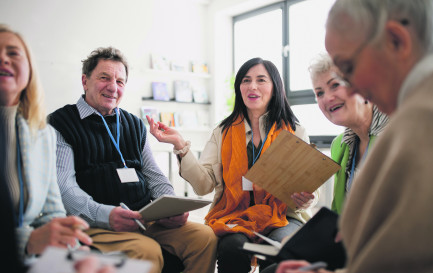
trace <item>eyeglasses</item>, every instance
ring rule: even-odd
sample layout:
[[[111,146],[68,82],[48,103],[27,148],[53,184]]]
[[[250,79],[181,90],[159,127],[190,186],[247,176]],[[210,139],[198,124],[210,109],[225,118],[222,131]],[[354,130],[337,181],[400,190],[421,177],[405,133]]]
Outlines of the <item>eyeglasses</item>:
[[[336,59],[335,64],[340,71],[344,76],[344,80],[348,81],[348,79],[347,78],[351,76],[354,71],[356,64],[358,60],[359,56],[365,48],[371,41],[370,39],[360,45],[354,52],[351,57],[347,59],[342,61],[337,60]]]
[[[368,39],[359,46],[354,52],[351,57],[344,61],[339,62],[341,61],[338,60],[334,61],[335,64],[340,71],[343,75],[344,76],[344,80],[348,82],[350,84],[349,78],[353,73],[360,54],[365,48],[372,40],[372,38],[371,38],[369,39]],[[405,26],[409,25],[409,20],[407,19],[402,19],[398,21],[401,25]]]

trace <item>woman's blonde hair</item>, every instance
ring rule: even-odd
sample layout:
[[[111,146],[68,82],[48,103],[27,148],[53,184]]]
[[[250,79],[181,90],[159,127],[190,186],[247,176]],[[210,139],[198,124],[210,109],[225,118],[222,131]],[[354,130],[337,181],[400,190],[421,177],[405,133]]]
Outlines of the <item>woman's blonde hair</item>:
[[[20,39],[23,45],[28,59],[30,72],[28,84],[27,85],[20,95],[18,111],[20,112],[27,121],[32,132],[35,132],[39,129],[43,129],[46,125],[46,115],[44,101],[44,93],[40,82],[32,55],[29,47],[23,38],[20,34],[14,31],[6,25],[0,23],[0,33],[5,32],[11,33],[15,35],[19,39]]]

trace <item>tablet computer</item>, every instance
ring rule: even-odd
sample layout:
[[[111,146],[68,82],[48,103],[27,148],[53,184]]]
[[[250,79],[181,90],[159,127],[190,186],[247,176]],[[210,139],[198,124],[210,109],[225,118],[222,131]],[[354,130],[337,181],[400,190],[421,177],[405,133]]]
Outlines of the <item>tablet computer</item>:
[[[143,218],[147,221],[151,221],[169,217],[182,214],[186,212],[198,209],[203,207],[213,202],[210,200],[195,198],[183,197],[167,195],[163,195],[158,198],[141,209],[139,211]]]

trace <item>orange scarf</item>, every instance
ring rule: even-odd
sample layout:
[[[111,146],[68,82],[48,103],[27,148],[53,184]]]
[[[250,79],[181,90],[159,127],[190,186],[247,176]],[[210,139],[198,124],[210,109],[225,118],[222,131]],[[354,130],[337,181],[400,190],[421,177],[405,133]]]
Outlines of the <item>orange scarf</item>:
[[[254,201],[255,205],[250,207],[250,192],[242,190],[242,178],[248,170],[248,162],[247,149],[245,143],[246,136],[245,131],[245,125],[242,118],[238,118],[227,131],[223,136],[221,154],[222,152],[223,178],[225,185],[223,195],[216,205],[210,210],[205,219],[208,224],[214,231],[217,236],[221,236],[227,233],[243,233],[253,240],[255,237],[253,231],[264,234],[268,234],[273,229],[287,225],[286,213],[287,207],[284,203],[258,186],[253,185],[254,197]],[[290,126],[283,125],[281,129],[275,130],[276,124],[274,124],[270,130],[262,149],[262,153],[268,148],[282,130],[286,130],[292,133],[294,133]],[[237,225],[232,228],[226,225],[229,224]]]

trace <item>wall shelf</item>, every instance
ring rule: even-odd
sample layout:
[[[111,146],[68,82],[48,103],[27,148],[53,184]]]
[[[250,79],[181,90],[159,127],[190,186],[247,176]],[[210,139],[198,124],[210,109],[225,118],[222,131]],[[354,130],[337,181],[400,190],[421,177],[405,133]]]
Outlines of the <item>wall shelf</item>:
[[[209,102],[205,103],[195,102],[187,102],[177,101],[174,99],[170,99],[169,101],[159,100],[154,100],[153,97],[142,97],[142,100],[145,101],[159,102],[166,103],[174,103],[191,104],[208,105],[212,104]]]
[[[144,72],[147,73],[158,74],[165,75],[165,76],[169,75],[173,77],[179,77],[183,78],[187,77],[192,78],[197,78],[210,79],[211,77],[212,76],[208,73],[199,73],[186,71],[182,71],[162,70],[152,69],[148,69]]]

